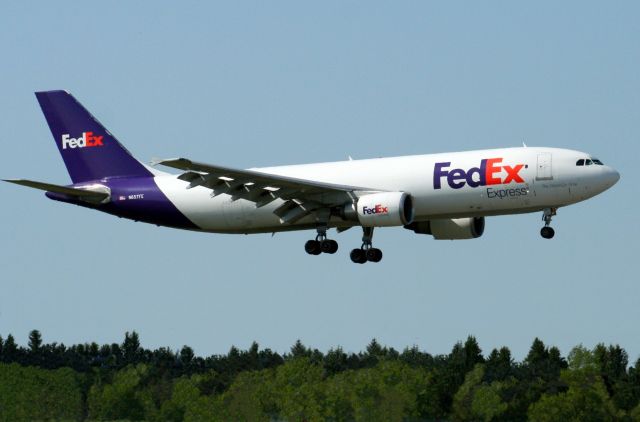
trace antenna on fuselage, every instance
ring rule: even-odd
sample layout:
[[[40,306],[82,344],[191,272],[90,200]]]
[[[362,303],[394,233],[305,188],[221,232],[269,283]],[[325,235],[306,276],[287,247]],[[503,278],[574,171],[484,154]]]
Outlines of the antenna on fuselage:
[[[522,144],[524,148],[527,148],[527,146],[523,140]]]

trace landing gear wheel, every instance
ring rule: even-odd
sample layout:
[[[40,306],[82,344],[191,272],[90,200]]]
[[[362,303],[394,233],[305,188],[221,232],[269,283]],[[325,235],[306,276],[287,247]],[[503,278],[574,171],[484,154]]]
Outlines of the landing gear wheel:
[[[353,249],[350,254],[350,257],[353,262],[362,264],[368,261],[371,262],[379,262],[382,258],[383,255],[381,250],[376,248],[372,248],[373,227],[362,227],[363,229],[362,245],[360,249]]]
[[[327,229],[326,224],[321,224],[316,227],[317,235],[314,240],[310,240],[305,243],[305,250],[308,254],[313,255],[318,255],[322,253],[334,254],[338,249],[338,242],[331,239],[327,239]]]
[[[321,241],[321,251],[324,253],[332,254],[336,253],[338,249],[338,245],[337,241],[329,239],[324,239],[326,240]]]
[[[381,250],[376,248],[371,248],[366,251],[366,255],[367,261],[376,263],[381,261],[383,255]]]
[[[350,254],[350,257],[353,263],[363,264],[368,261],[367,260],[366,254],[364,250],[362,249],[353,249]]]
[[[554,229],[548,226],[546,226],[542,228],[540,232],[541,236],[546,239],[550,239],[554,237],[555,233]]]
[[[310,240],[305,243],[305,250],[308,254],[313,255],[319,255],[322,251],[321,246],[321,242],[320,242],[316,240]]]

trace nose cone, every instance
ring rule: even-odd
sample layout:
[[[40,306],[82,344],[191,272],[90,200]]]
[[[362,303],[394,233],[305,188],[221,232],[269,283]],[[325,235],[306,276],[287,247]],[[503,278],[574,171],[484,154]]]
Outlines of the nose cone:
[[[607,183],[607,188],[609,188],[616,184],[619,180],[620,176],[619,172],[614,169],[610,167],[607,167],[605,175],[606,185]]]

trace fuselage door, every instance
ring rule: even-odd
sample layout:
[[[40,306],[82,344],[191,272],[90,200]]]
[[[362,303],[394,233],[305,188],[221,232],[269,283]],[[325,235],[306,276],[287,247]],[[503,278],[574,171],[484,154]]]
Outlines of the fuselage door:
[[[552,153],[539,153],[537,159],[537,169],[536,180],[553,180],[552,169]]]

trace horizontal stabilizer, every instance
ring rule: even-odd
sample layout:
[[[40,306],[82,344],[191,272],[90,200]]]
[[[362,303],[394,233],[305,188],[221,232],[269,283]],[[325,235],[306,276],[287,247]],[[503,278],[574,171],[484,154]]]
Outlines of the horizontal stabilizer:
[[[101,191],[91,190],[89,188],[85,189],[74,188],[70,187],[23,179],[3,179],[4,181],[20,185],[42,190],[61,194],[74,197],[88,202],[97,203],[105,202],[110,196],[110,194],[105,187],[100,186],[105,190]]]

